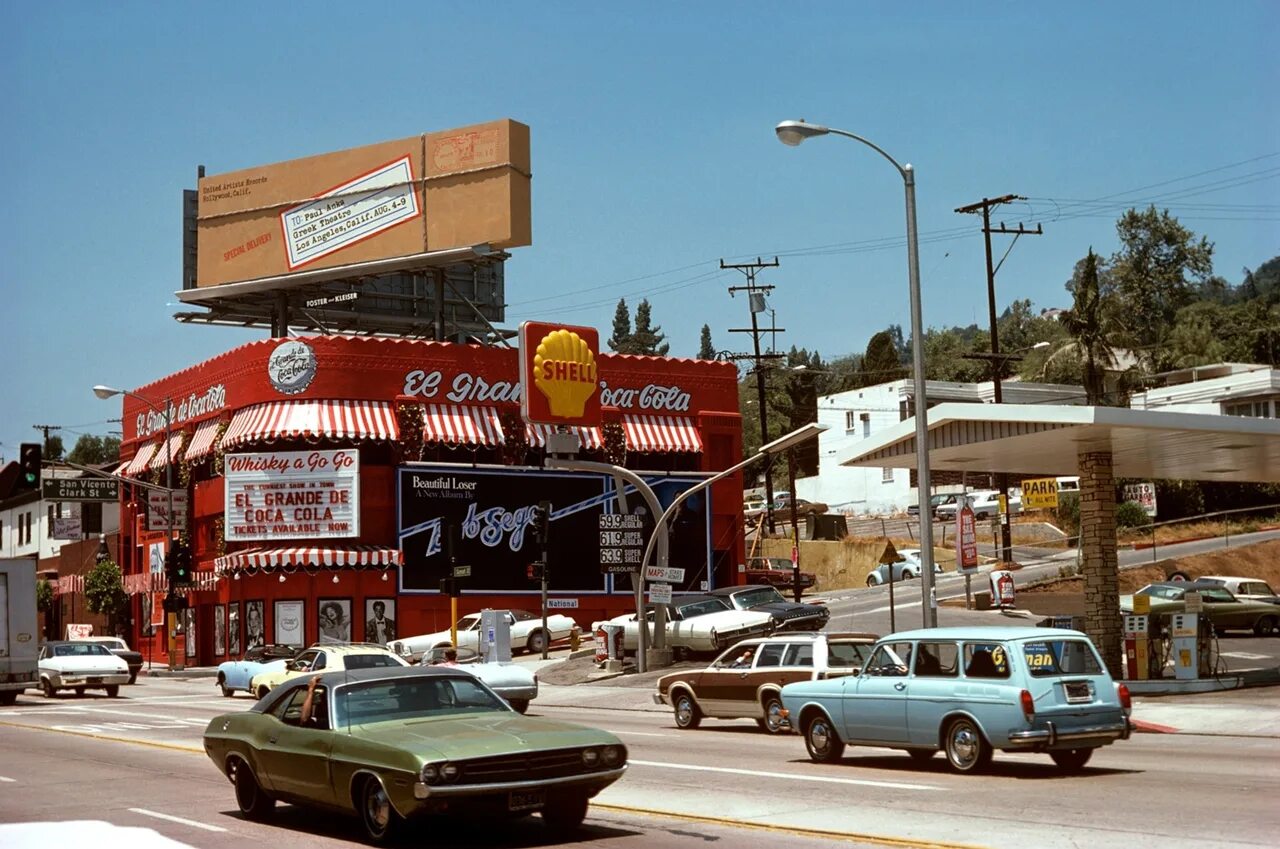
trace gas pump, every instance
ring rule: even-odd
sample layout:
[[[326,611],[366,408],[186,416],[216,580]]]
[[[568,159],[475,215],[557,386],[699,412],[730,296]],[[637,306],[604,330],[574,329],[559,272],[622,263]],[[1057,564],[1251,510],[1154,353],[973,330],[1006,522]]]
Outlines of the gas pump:
[[[484,662],[512,661],[509,613],[505,610],[485,609],[481,611],[480,653]]]
[[[1150,656],[1149,617],[1145,615],[1125,615],[1123,627],[1127,676],[1131,680],[1147,680],[1149,676]]]
[[[1199,623],[1200,615],[1196,613],[1173,613],[1171,617],[1171,636],[1175,675],[1176,680],[1197,680],[1200,666],[1199,655]]]

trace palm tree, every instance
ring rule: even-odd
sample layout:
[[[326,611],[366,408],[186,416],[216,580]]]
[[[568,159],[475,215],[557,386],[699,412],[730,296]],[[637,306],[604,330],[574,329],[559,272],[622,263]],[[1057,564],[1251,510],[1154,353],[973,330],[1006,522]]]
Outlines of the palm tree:
[[[1073,355],[1081,361],[1082,381],[1088,405],[1095,406],[1105,404],[1107,399],[1106,378],[1108,370],[1116,370],[1119,366],[1116,348],[1124,334],[1114,310],[1114,301],[1101,286],[1097,256],[1090,247],[1088,255],[1077,265],[1076,272],[1069,286],[1073,294],[1073,307],[1060,315],[1060,321],[1071,337],[1047,357],[1042,368],[1042,376],[1065,356]]]

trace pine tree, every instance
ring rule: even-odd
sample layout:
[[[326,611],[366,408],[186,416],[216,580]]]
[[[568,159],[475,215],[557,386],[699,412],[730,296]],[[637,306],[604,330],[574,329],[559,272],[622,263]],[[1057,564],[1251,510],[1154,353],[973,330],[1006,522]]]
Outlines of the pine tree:
[[[701,341],[698,355],[698,359],[707,360],[714,360],[716,356],[716,352],[712,343],[711,333],[709,325],[704,324],[701,330]]]
[[[644,298],[636,308],[635,317],[635,329],[631,336],[634,349],[633,353],[661,356],[666,356],[669,350],[669,344],[665,343],[665,335],[661,331],[661,326],[651,326],[651,307],[648,301]],[[615,327],[617,319],[615,316]]]
[[[633,338],[630,314],[624,299],[620,299],[616,308],[613,323],[613,332],[607,343],[612,351],[619,353],[632,353]]]

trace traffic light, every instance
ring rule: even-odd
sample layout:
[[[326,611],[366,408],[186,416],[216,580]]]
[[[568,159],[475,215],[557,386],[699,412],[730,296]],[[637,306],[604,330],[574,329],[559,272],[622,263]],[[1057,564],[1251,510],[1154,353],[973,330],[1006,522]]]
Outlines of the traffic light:
[[[538,561],[530,563],[527,567],[527,578],[532,581],[541,581],[545,573],[545,563]]]
[[[440,593],[451,598],[460,596],[457,579],[452,577],[445,577],[440,579],[439,588]]]
[[[40,488],[42,460],[42,446],[38,443],[21,443],[20,448],[20,473],[18,481],[18,489],[32,490]]]
[[[542,501],[532,507],[531,518],[531,523],[535,541],[539,545],[545,547],[549,541],[549,524],[552,505],[550,501]]]
[[[166,558],[166,575],[171,587],[190,586],[194,584],[194,574],[192,568],[192,555],[189,547],[181,544],[174,544],[170,549]]]

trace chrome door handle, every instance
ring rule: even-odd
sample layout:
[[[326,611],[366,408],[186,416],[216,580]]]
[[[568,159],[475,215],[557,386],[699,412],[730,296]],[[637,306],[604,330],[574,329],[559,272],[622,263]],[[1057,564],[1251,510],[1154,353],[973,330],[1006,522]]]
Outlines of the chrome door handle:
[[[899,691],[905,690],[907,685],[904,683],[898,682],[900,683],[895,683],[894,688]]]

